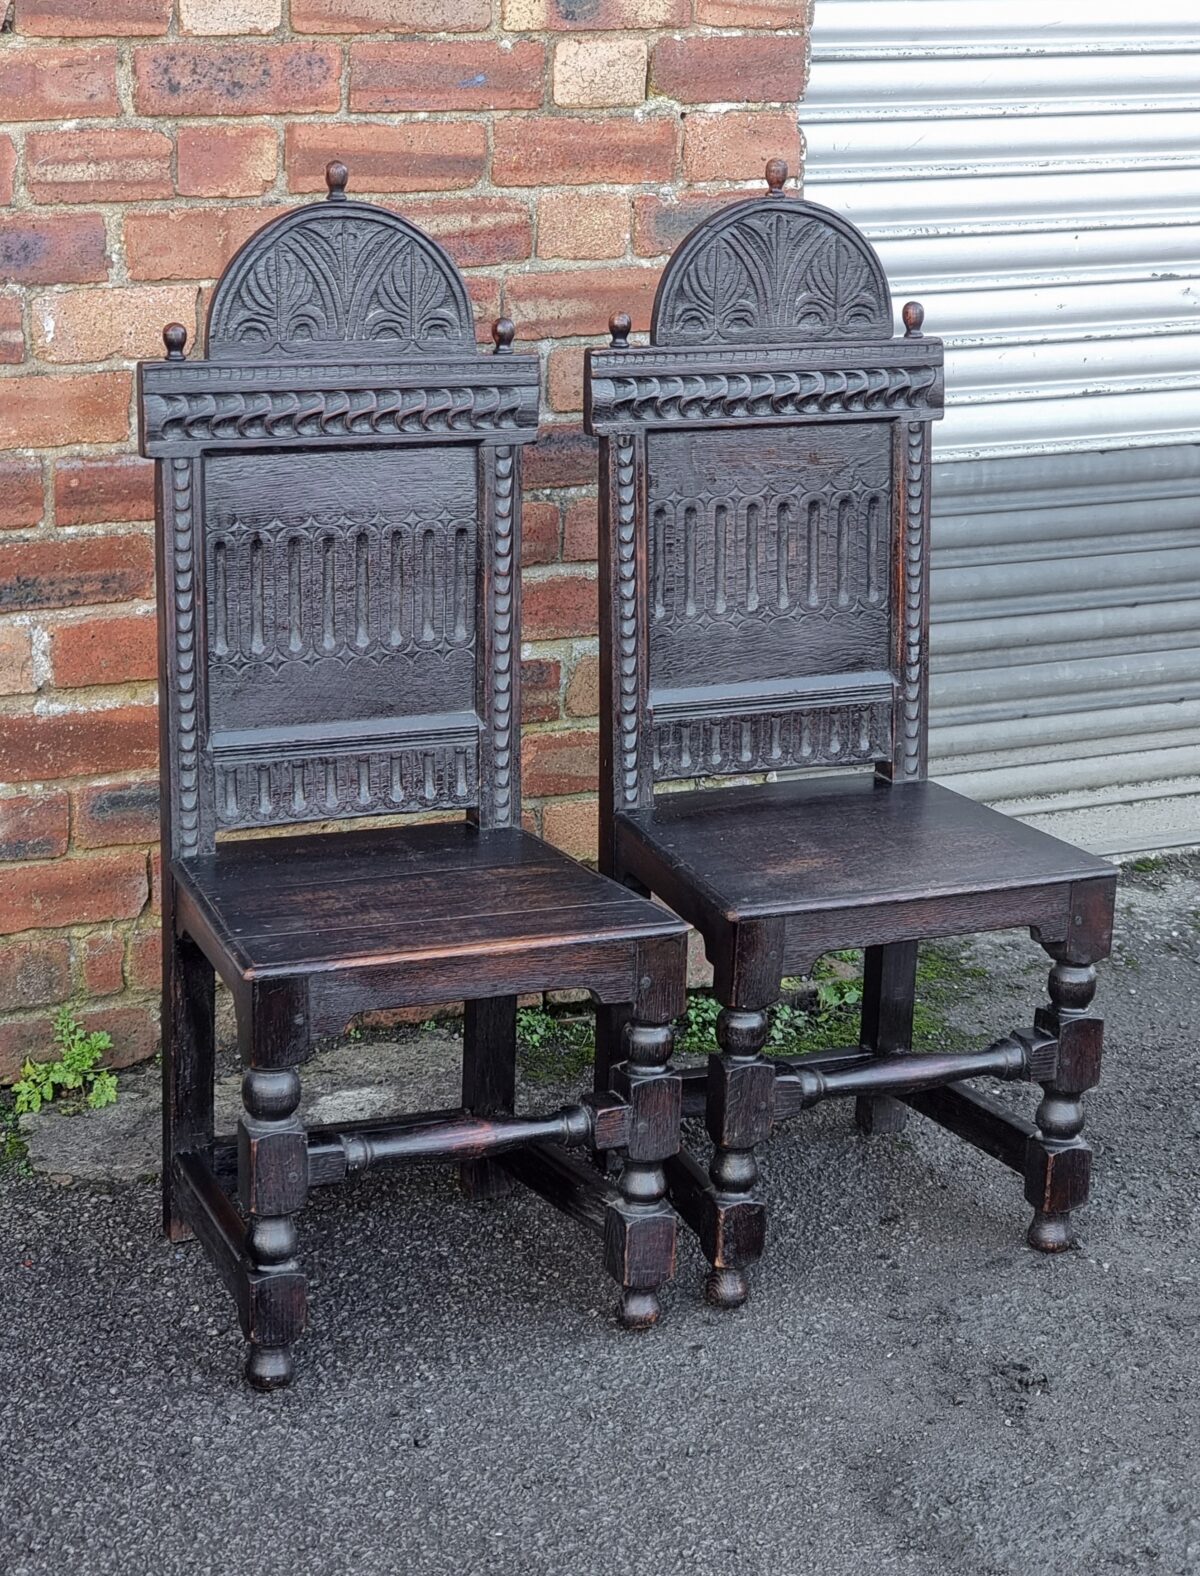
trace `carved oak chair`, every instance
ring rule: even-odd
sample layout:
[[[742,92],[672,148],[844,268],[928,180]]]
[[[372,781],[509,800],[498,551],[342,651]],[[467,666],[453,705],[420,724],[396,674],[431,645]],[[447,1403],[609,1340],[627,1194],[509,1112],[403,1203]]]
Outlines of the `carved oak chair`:
[[[230,262],[210,302],[205,360],[184,360],[185,330],[166,328],[167,359],[140,367],[141,448],[158,461],[164,889],[164,1226],[174,1240],[195,1233],[236,1299],[248,1344],[247,1378],[261,1389],[288,1383],[307,1302],[294,1219],[311,1188],[382,1163],[456,1159],[474,1196],[499,1193],[514,1176],[601,1232],[628,1326],[657,1318],[656,1290],[673,1269],[675,1216],[666,1203],[662,1162],[678,1145],[680,1086],[669,1067],[673,1020],[684,1004],[686,926],[662,909],[569,859],[521,828],[519,752],[519,451],[536,435],[538,362],[511,354],[512,323],[496,323],[494,358],[479,355],[465,285],[446,254],[403,217],[345,198],[346,168],[329,168],[329,198],[268,223]],[[300,1068],[315,1036],[338,1032],[359,1011],[466,999],[462,1109],[306,1130],[299,1119]],[[598,1002],[626,1004],[632,1023],[611,1090],[550,1115],[513,1116],[516,996],[550,988],[586,988]],[[237,1016],[245,1110],[235,1140],[213,1136],[214,970],[229,984]],[[455,811],[458,820],[270,835],[299,823]],[[570,1151],[595,1143],[626,1155],[616,1188]]]
[[[1087,1198],[1091,1153],[1082,1138],[1081,1095],[1098,1081],[1103,1024],[1091,1011],[1096,963],[1109,952],[1116,871],[1103,862],[926,779],[930,423],[942,410],[942,345],[922,336],[922,308],[904,307],[905,337],[895,340],[889,286],[870,244],[843,218],[785,194],[786,165],[770,162],[766,196],[723,208],[682,242],[659,282],[648,348],[628,347],[629,318],[614,318],[611,349],[587,352],[585,420],[601,440],[602,868],[634,889],[658,894],[702,933],[722,1008],[706,1077],[685,1074],[684,1113],[704,1111],[715,1151],[707,1174],[687,1152],[668,1162],[672,1198],[709,1257],[708,1298],[721,1307],[741,1304],[766,1231],[754,1149],[777,1121],[833,1095],[854,1095],[863,1130],[897,1132],[911,1106],[1021,1173],[1034,1214],[1029,1243],[1049,1253],[1070,1245],[1070,1213]],[[913,1055],[911,1045],[918,940],[1025,925],[1053,959],[1049,999],[1032,1024],[974,1055]],[[866,948],[860,1049],[793,1061],[764,1059],[768,1013],[786,975],[806,974],[825,951]],[[965,1080],[982,1076],[1039,1081],[1044,1092],[1033,1124],[1011,1115]],[[607,1017],[597,1080],[603,1087],[622,1015]],[[766,783],[697,787],[702,779],[772,775]]]

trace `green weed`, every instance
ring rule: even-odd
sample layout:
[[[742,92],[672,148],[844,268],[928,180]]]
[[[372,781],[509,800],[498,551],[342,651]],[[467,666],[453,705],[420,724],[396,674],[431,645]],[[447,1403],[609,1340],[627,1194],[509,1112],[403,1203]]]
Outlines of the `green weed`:
[[[12,1085],[15,1114],[36,1113],[45,1105],[66,1096],[65,1104],[96,1109],[112,1104],[118,1097],[117,1075],[101,1065],[102,1058],[112,1045],[111,1036],[105,1031],[85,1032],[68,1006],[63,1005],[55,1019],[54,1036],[59,1055],[54,1061],[25,1061],[20,1079]]]

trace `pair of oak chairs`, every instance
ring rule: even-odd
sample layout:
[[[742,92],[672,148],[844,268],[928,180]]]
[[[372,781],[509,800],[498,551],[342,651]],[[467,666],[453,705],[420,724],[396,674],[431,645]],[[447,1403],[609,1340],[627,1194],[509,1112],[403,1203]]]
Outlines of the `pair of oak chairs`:
[[[755,1151],[775,1124],[828,1097],[854,1095],[861,1129],[894,1133],[912,1107],[1023,1175],[1035,1248],[1064,1249],[1090,1177],[1080,1098],[1098,1079],[1103,1025],[1091,1010],[1096,964],[1109,950],[1116,873],[1107,864],[926,780],[929,428],[942,409],[942,351],[910,304],[896,339],[889,288],[875,253],[850,223],[785,193],[786,166],[771,161],[766,195],[725,206],[684,240],[662,276],[647,346],[630,347],[628,318],[613,319],[611,348],[587,352],[586,425],[599,439],[602,740],[599,871],[584,868],[521,826],[519,717],[521,449],[538,435],[538,358],[512,353],[513,324],[497,321],[492,355],[479,353],[465,285],[445,252],[400,215],[346,198],[346,167],[330,165],[328,197],[267,224],[229,264],[211,299],[204,359],[186,359],[183,328],[165,329],[166,358],[140,367],[141,448],[157,460],[164,864],[164,1190],[167,1233],[198,1237],[238,1303],[250,1383],[268,1390],[290,1381],[307,1302],[295,1220],[311,1189],[385,1163],[455,1161],[469,1195],[495,1196],[518,1180],[600,1235],[625,1326],[651,1326],[674,1263],[678,1217],[699,1234],[713,1304],[737,1307],[765,1239]],[[308,1129],[299,1118],[300,1069],[315,1037],[338,1032],[356,1013],[452,999],[466,1001],[460,1108]],[[916,945],[921,938],[1026,926],[1052,959],[1048,998],[1031,1025],[974,1054],[912,1054]],[[596,1089],[551,1114],[514,1114],[516,1000],[521,993],[585,988],[598,1006]],[[861,1046],[792,1060],[764,1058],[768,1007],[828,949],[866,949]],[[672,1068],[672,1023],[685,1006],[687,924],[702,934],[722,1009],[707,1070]],[[235,1135],[214,1134],[214,974],[232,991],[243,1067],[244,1112]],[[1014,1116],[968,1081],[982,1077],[1037,1081],[1044,1092],[1032,1123]],[[680,1144],[681,1117],[703,1114],[714,1150],[707,1170]],[[371,817],[360,827],[275,835],[281,828]]]

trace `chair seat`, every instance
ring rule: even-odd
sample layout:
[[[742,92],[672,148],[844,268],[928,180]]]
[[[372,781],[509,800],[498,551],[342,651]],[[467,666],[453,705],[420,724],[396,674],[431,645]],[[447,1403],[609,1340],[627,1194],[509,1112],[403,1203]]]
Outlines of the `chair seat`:
[[[633,942],[681,934],[685,928],[671,913],[588,869],[531,834],[513,828],[483,832],[465,823],[431,825],[225,842],[211,855],[175,862],[173,869],[183,897],[244,978],[312,974],[333,969],[455,963],[482,976],[498,954]]]
[[[617,817],[619,867],[661,895],[704,932],[777,919],[804,920],[787,926],[786,949],[790,966],[810,961],[826,949],[1050,921],[1075,882],[1115,878],[1111,865],[1034,828],[932,782],[894,785],[861,773],[752,786],[659,795],[651,810]]]

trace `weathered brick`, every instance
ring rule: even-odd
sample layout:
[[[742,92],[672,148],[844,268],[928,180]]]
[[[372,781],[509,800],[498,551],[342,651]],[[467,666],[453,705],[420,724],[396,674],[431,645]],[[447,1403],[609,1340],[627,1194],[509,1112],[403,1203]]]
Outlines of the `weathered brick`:
[[[494,124],[493,179],[500,185],[621,184],[670,180],[675,171],[678,131],[674,117],[659,115],[642,119],[548,116],[508,117]]]
[[[521,562],[523,566],[548,563],[557,560],[559,552],[559,527],[560,513],[557,503],[526,501],[522,508],[521,531]]]
[[[66,937],[48,937],[0,943],[0,1006],[7,1012],[62,1002],[71,994],[70,945]]]
[[[573,729],[568,731],[531,733],[523,741],[523,789],[529,797],[536,798],[588,792],[595,789],[598,773],[598,734],[592,730]]]
[[[598,589],[596,580],[577,571],[570,571],[536,579],[526,578],[523,584],[523,636],[530,641],[589,636],[596,635],[598,627],[597,595]]]
[[[599,336],[605,332],[611,314],[628,311],[636,329],[647,329],[659,275],[657,270],[633,266],[612,266],[516,275],[507,282],[506,305],[520,338],[529,339],[575,335]]]
[[[81,983],[89,997],[110,995],[122,990],[124,986],[124,960],[125,946],[123,933],[112,929],[90,932],[76,941],[76,954]]]
[[[298,114],[337,110],[340,103],[341,53],[335,45],[304,42],[261,44],[228,43],[217,46],[194,44],[147,45],[134,51],[135,105],[139,114],[176,116]]]
[[[561,666],[557,659],[525,659],[521,665],[521,719],[523,724],[556,720],[560,713]]]
[[[14,179],[17,159],[15,143],[10,136],[0,135],[0,206],[8,205],[13,201]]]
[[[596,716],[599,711],[599,659],[597,655],[587,654],[580,658],[570,676],[565,699],[565,709],[568,716],[584,718]]]
[[[528,40],[506,49],[493,42],[455,42],[354,43],[350,49],[350,110],[357,112],[381,112],[515,109],[540,107],[544,96],[545,47]]]
[[[9,48],[0,49],[0,103],[6,120],[35,121],[60,121],[76,117],[102,118],[120,113],[116,79],[117,53],[114,46],[92,46],[61,48],[38,47],[16,50]]]
[[[66,538],[0,545],[0,612],[27,612],[36,609],[81,606],[153,596],[154,584],[154,546],[149,536],[137,534],[115,536]]]
[[[172,7],[171,0],[101,0],[19,0],[17,19],[19,32],[27,36],[70,37],[155,36],[168,32]]]
[[[805,84],[807,52],[804,37],[763,33],[759,35],[725,36],[691,36],[661,39],[654,48],[651,72],[651,90],[685,103],[792,103],[802,96]]]
[[[156,990],[162,986],[162,938],[160,929],[135,931],[129,935],[127,957],[127,976],[129,985],[135,990]]]
[[[69,801],[66,792],[41,790],[37,792],[0,797],[0,861],[55,859],[64,854],[68,846],[69,826]]]
[[[565,512],[563,558],[569,561],[596,561],[598,548],[598,503],[594,495],[572,499]]]
[[[646,96],[647,54],[645,42],[638,37],[600,38],[586,36],[566,38],[555,45],[553,72],[553,94],[555,103],[568,107],[589,108],[641,104]]]
[[[20,714],[0,715],[0,779],[18,783],[144,770],[157,764],[157,707],[145,705],[127,706],[46,715]]]
[[[812,12],[812,0],[696,0],[696,21],[703,25],[719,27],[737,27],[769,29],[803,27],[810,25]]]
[[[105,280],[108,270],[107,240],[102,215],[89,213],[47,215],[19,212],[0,216],[0,277],[7,283],[23,285],[84,283]]]
[[[289,207],[259,208],[245,205],[231,208],[188,208],[157,211],[132,211],[124,218],[128,272],[133,279],[160,280],[192,280],[216,278],[239,248],[261,226],[282,213],[292,211]]]
[[[14,866],[7,871],[0,893],[0,934],[135,917],[145,905],[148,890],[145,853],[134,850]]]
[[[0,448],[52,448],[70,444],[126,441],[129,435],[132,379],[128,371],[63,375],[19,376],[5,381],[5,399],[0,404]]]
[[[522,260],[532,255],[533,228],[528,205],[519,199],[487,196],[405,202],[403,210],[405,216],[442,244],[460,267],[466,268]]]
[[[691,0],[584,0],[503,0],[503,26],[508,31],[554,31],[573,32],[589,30],[608,31],[673,27],[686,24],[691,20]]]
[[[331,124],[298,122],[287,127],[285,158],[289,188],[301,192],[325,190],[325,168],[330,159],[341,158],[350,166],[352,190],[359,192],[395,192],[450,189],[471,186],[483,177],[487,156],[487,129],[478,121],[419,121],[396,124],[378,123]]]
[[[33,667],[32,631],[27,627],[4,620],[0,624],[0,696],[33,693],[36,688]]]
[[[150,1001],[127,1005],[115,1003],[97,1008],[85,1007],[80,1015],[86,1031],[107,1031],[114,1043],[104,1059],[104,1065],[118,1068],[131,1065],[155,1054],[159,1043],[157,1002]],[[18,1076],[25,1059],[46,1059],[54,1054],[53,1013],[40,1012],[17,1016],[0,1025],[0,1083],[12,1082]]]
[[[156,622],[152,614],[89,618],[56,627],[50,634],[50,665],[55,685],[61,689],[153,680],[157,675],[156,644]]]
[[[572,857],[593,864],[597,861],[599,832],[598,801],[593,797],[549,803],[543,807],[543,834],[547,840]]]
[[[131,781],[89,785],[73,793],[73,836],[77,847],[89,849],[136,843],[153,843],[158,840],[160,808],[158,780],[151,777]]]
[[[154,464],[137,455],[121,455],[57,460],[54,467],[53,486],[56,519],[59,526],[70,526],[148,521],[154,518]]]
[[[0,364],[18,364],[24,360],[26,350],[20,297],[14,293],[4,292],[0,294]]]
[[[523,467],[524,485],[530,489],[554,487],[587,485],[595,480],[598,454],[596,441],[588,435],[576,424],[547,425],[540,430],[537,442],[526,451]]]
[[[693,228],[734,200],[759,194],[752,192],[731,190],[722,193],[664,196],[657,194],[636,195],[633,202],[633,249],[637,255],[649,257],[670,254],[683,241]]]
[[[180,25],[182,32],[199,35],[236,35],[269,33],[279,27],[282,20],[283,0],[179,0]]]
[[[547,397],[553,410],[563,412],[578,412],[582,410],[583,400],[583,357],[581,347],[574,345],[552,347],[547,362]]]
[[[161,328],[165,323],[181,321],[190,326],[195,321],[195,287],[139,285],[64,292],[48,292],[34,299],[32,313],[36,354],[43,361],[55,363],[95,362],[117,357],[128,360],[162,356]]]
[[[698,181],[745,179],[761,175],[768,160],[777,156],[785,159],[793,170],[799,168],[802,151],[801,137],[795,113],[730,111],[723,113],[693,113],[686,118],[684,136],[683,165],[686,178]]]
[[[0,456],[0,530],[17,529],[36,526],[42,521],[44,503],[42,463],[36,459],[8,459]]]
[[[275,182],[278,166],[278,136],[271,126],[218,124],[180,126],[177,135],[177,190],[181,195],[213,197],[257,196],[268,190]]]
[[[538,255],[542,257],[579,260],[615,258],[624,254],[629,239],[630,207],[628,196],[620,193],[558,190],[544,192],[538,200]]]
[[[291,24],[297,32],[322,33],[379,32],[398,34],[412,32],[472,32],[485,30],[491,23],[491,0],[291,0]]]
[[[29,133],[26,139],[26,187],[35,201],[43,203],[73,203],[138,200],[168,197],[174,191],[171,172],[172,140],[161,131],[126,128],[107,128]]]

